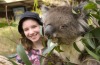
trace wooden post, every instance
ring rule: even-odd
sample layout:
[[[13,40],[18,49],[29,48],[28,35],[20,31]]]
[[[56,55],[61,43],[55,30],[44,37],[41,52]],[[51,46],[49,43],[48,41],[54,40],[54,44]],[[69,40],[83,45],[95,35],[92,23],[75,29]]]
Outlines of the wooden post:
[[[6,16],[6,20],[8,24],[9,26],[10,24],[8,20],[8,16],[7,9],[7,5],[5,5]]]

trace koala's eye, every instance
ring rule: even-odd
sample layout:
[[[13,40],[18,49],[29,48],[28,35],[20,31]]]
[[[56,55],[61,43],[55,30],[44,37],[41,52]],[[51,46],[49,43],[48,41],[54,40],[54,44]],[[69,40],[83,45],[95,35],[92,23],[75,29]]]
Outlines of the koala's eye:
[[[48,24],[46,24],[46,26],[51,25],[50,23]]]
[[[64,29],[68,27],[66,24],[64,24],[60,26],[60,29]]]

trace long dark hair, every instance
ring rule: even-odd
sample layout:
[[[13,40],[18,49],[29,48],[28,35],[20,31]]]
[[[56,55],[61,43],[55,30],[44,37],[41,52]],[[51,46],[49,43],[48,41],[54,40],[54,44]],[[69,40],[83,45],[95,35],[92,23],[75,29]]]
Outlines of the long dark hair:
[[[21,40],[21,44],[24,46],[25,50],[30,51],[32,48],[33,44],[34,43],[25,37],[23,37],[19,40]]]

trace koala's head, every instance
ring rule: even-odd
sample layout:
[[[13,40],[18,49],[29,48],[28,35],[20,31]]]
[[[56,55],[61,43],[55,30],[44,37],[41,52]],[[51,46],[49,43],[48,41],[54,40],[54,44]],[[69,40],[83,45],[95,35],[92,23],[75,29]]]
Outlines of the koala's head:
[[[84,21],[82,17],[74,15],[73,11],[72,13],[72,9],[73,8],[64,6],[59,6],[59,7],[48,9],[47,7],[44,14],[43,12],[42,20],[44,24],[44,34],[48,37],[53,39],[54,42],[56,38],[58,41],[55,42],[62,43],[67,43],[67,44],[71,43],[78,37],[84,34],[88,28],[88,26],[85,21]]]

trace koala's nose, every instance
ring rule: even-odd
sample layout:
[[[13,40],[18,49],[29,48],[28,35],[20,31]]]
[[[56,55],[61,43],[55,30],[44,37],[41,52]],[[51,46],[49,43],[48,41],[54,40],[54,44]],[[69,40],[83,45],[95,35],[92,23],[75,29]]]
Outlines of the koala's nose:
[[[50,38],[50,36],[51,38],[54,32],[54,29],[52,25],[47,25],[44,29],[44,34],[48,37]]]

